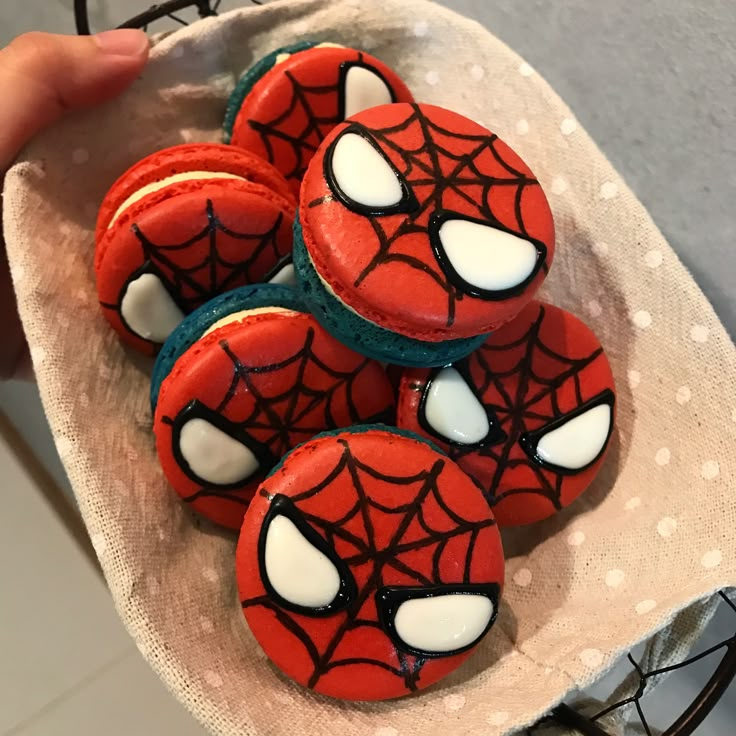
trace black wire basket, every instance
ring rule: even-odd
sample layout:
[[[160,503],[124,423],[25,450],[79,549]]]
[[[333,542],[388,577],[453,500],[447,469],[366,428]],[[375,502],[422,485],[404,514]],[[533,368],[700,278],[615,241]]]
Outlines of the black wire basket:
[[[700,653],[667,667],[645,671],[630,652],[627,657],[636,675],[637,684],[631,694],[589,717],[564,702],[526,731],[529,736],[535,736],[547,727],[555,724],[576,730],[584,736],[611,736],[601,724],[605,717],[633,705],[640,724],[647,736],[655,736],[655,732],[647,719],[641,700],[650,689],[653,682],[670,673],[682,670],[717,652],[723,652],[722,657],[707,682],[693,700],[660,736],[691,736],[714,708],[736,677],[736,603],[723,591],[719,593],[723,605],[729,607],[733,613],[734,634]],[[117,28],[138,28],[148,31],[150,26],[160,21],[166,21],[185,26],[198,19],[217,15],[223,0],[169,0],[162,3],[153,5],[118,25]],[[100,29],[91,29],[87,0],[74,0],[74,12],[76,28],[79,35],[87,35]],[[263,0],[250,0],[252,4],[261,5]]]

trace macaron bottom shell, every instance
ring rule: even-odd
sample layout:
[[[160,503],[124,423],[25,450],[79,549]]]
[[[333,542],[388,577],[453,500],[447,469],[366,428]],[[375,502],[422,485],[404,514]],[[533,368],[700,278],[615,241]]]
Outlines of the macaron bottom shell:
[[[293,258],[301,296],[318,321],[339,340],[357,352],[377,360],[409,367],[435,367],[462,359],[484,343],[487,335],[431,343],[404,336],[381,327],[361,317],[347,307],[327,289],[310,258],[304,240],[302,227],[297,214],[294,224]]]

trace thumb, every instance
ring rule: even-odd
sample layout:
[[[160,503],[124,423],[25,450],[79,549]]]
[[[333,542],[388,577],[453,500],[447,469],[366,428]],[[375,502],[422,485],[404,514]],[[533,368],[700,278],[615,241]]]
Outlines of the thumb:
[[[142,31],[128,29],[105,32],[91,37],[64,36],[42,33],[31,33],[20,36],[0,52],[0,89],[4,92],[0,98],[0,173],[7,168],[25,143],[41,130],[54,122],[67,110],[96,104],[116,96],[129,86],[142,70],[148,56],[149,44],[147,37]]]

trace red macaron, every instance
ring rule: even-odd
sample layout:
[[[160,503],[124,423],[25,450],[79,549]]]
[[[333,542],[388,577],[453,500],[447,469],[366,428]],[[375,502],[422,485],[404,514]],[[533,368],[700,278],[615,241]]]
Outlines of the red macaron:
[[[322,431],[368,421],[392,421],[394,412],[393,390],[382,366],[348,349],[331,337],[310,314],[274,306],[249,309],[246,304],[243,311],[235,311],[210,325],[206,332],[179,357],[161,385],[153,423],[160,463],[174,490],[198,512],[220,525],[238,529],[247,506],[261,480],[289,449]]]
[[[380,60],[365,52],[331,43],[299,44],[276,51],[263,59],[245,74],[232,95],[225,124],[225,137],[233,144],[247,149],[268,160],[282,172],[297,195],[302,177],[319,144],[335,125],[363,109],[392,102],[411,102],[413,98],[410,91],[396,73]]]
[[[329,303],[345,320],[353,314],[384,330],[385,340],[405,338],[433,343],[472,338],[490,332],[514,317],[534,296],[552,264],[555,243],[552,213],[539,182],[518,154],[487,128],[455,112],[428,104],[394,104],[367,109],[335,128],[319,147],[304,178],[300,196],[298,241],[303,241],[309,266],[324,286],[312,288],[312,296],[329,290]]]
[[[263,280],[291,252],[294,200],[283,177],[268,163],[247,152],[229,146],[203,143],[175,146],[150,155],[125,172],[111,188],[101,205],[96,230],[95,268],[99,300],[106,318],[125,342],[144,353],[154,354],[183,316],[221,292]]]
[[[462,664],[494,624],[504,577],[504,558],[499,531],[482,493],[454,462],[421,438],[387,427],[360,427],[322,434],[291,452],[261,485],[246,514],[236,552],[236,575],[243,611],[253,635],[276,666],[300,684],[322,694],[352,700],[379,700],[399,697],[432,685]]]
[[[569,312],[549,304],[533,301],[512,321],[489,336],[485,343],[464,360],[433,370],[408,369],[400,384],[397,426],[418,432],[438,443],[481,487],[500,525],[509,526],[538,522],[572,503],[593,482],[601,467],[615,427],[615,386],[610,364],[597,337],[582,321]]]

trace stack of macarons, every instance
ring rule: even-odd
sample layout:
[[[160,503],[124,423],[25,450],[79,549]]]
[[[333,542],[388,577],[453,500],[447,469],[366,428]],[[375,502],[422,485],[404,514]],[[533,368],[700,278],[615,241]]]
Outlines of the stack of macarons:
[[[271,661],[297,682],[325,695],[354,700],[390,699],[429,686],[460,665],[490,629],[498,613],[504,565],[499,527],[538,522],[568,505],[590,485],[601,466],[614,429],[615,401],[612,371],[597,337],[575,316],[535,297],[554,259],[555,239],[553,217],[541,186],[526,163],[494,133],[461,114],[415,100],[396,72],[369,54],[333,43],[303,42],[270,53],[242,76],[227,105],[223,144],[187,144],[154,153],[125,172],[105,196],[97,224],[96,276],[103,313],[128,346],[155,357],[150,394],[157,453],[170,487],[199,515],[239,533],[235,571],[245,619]]]

